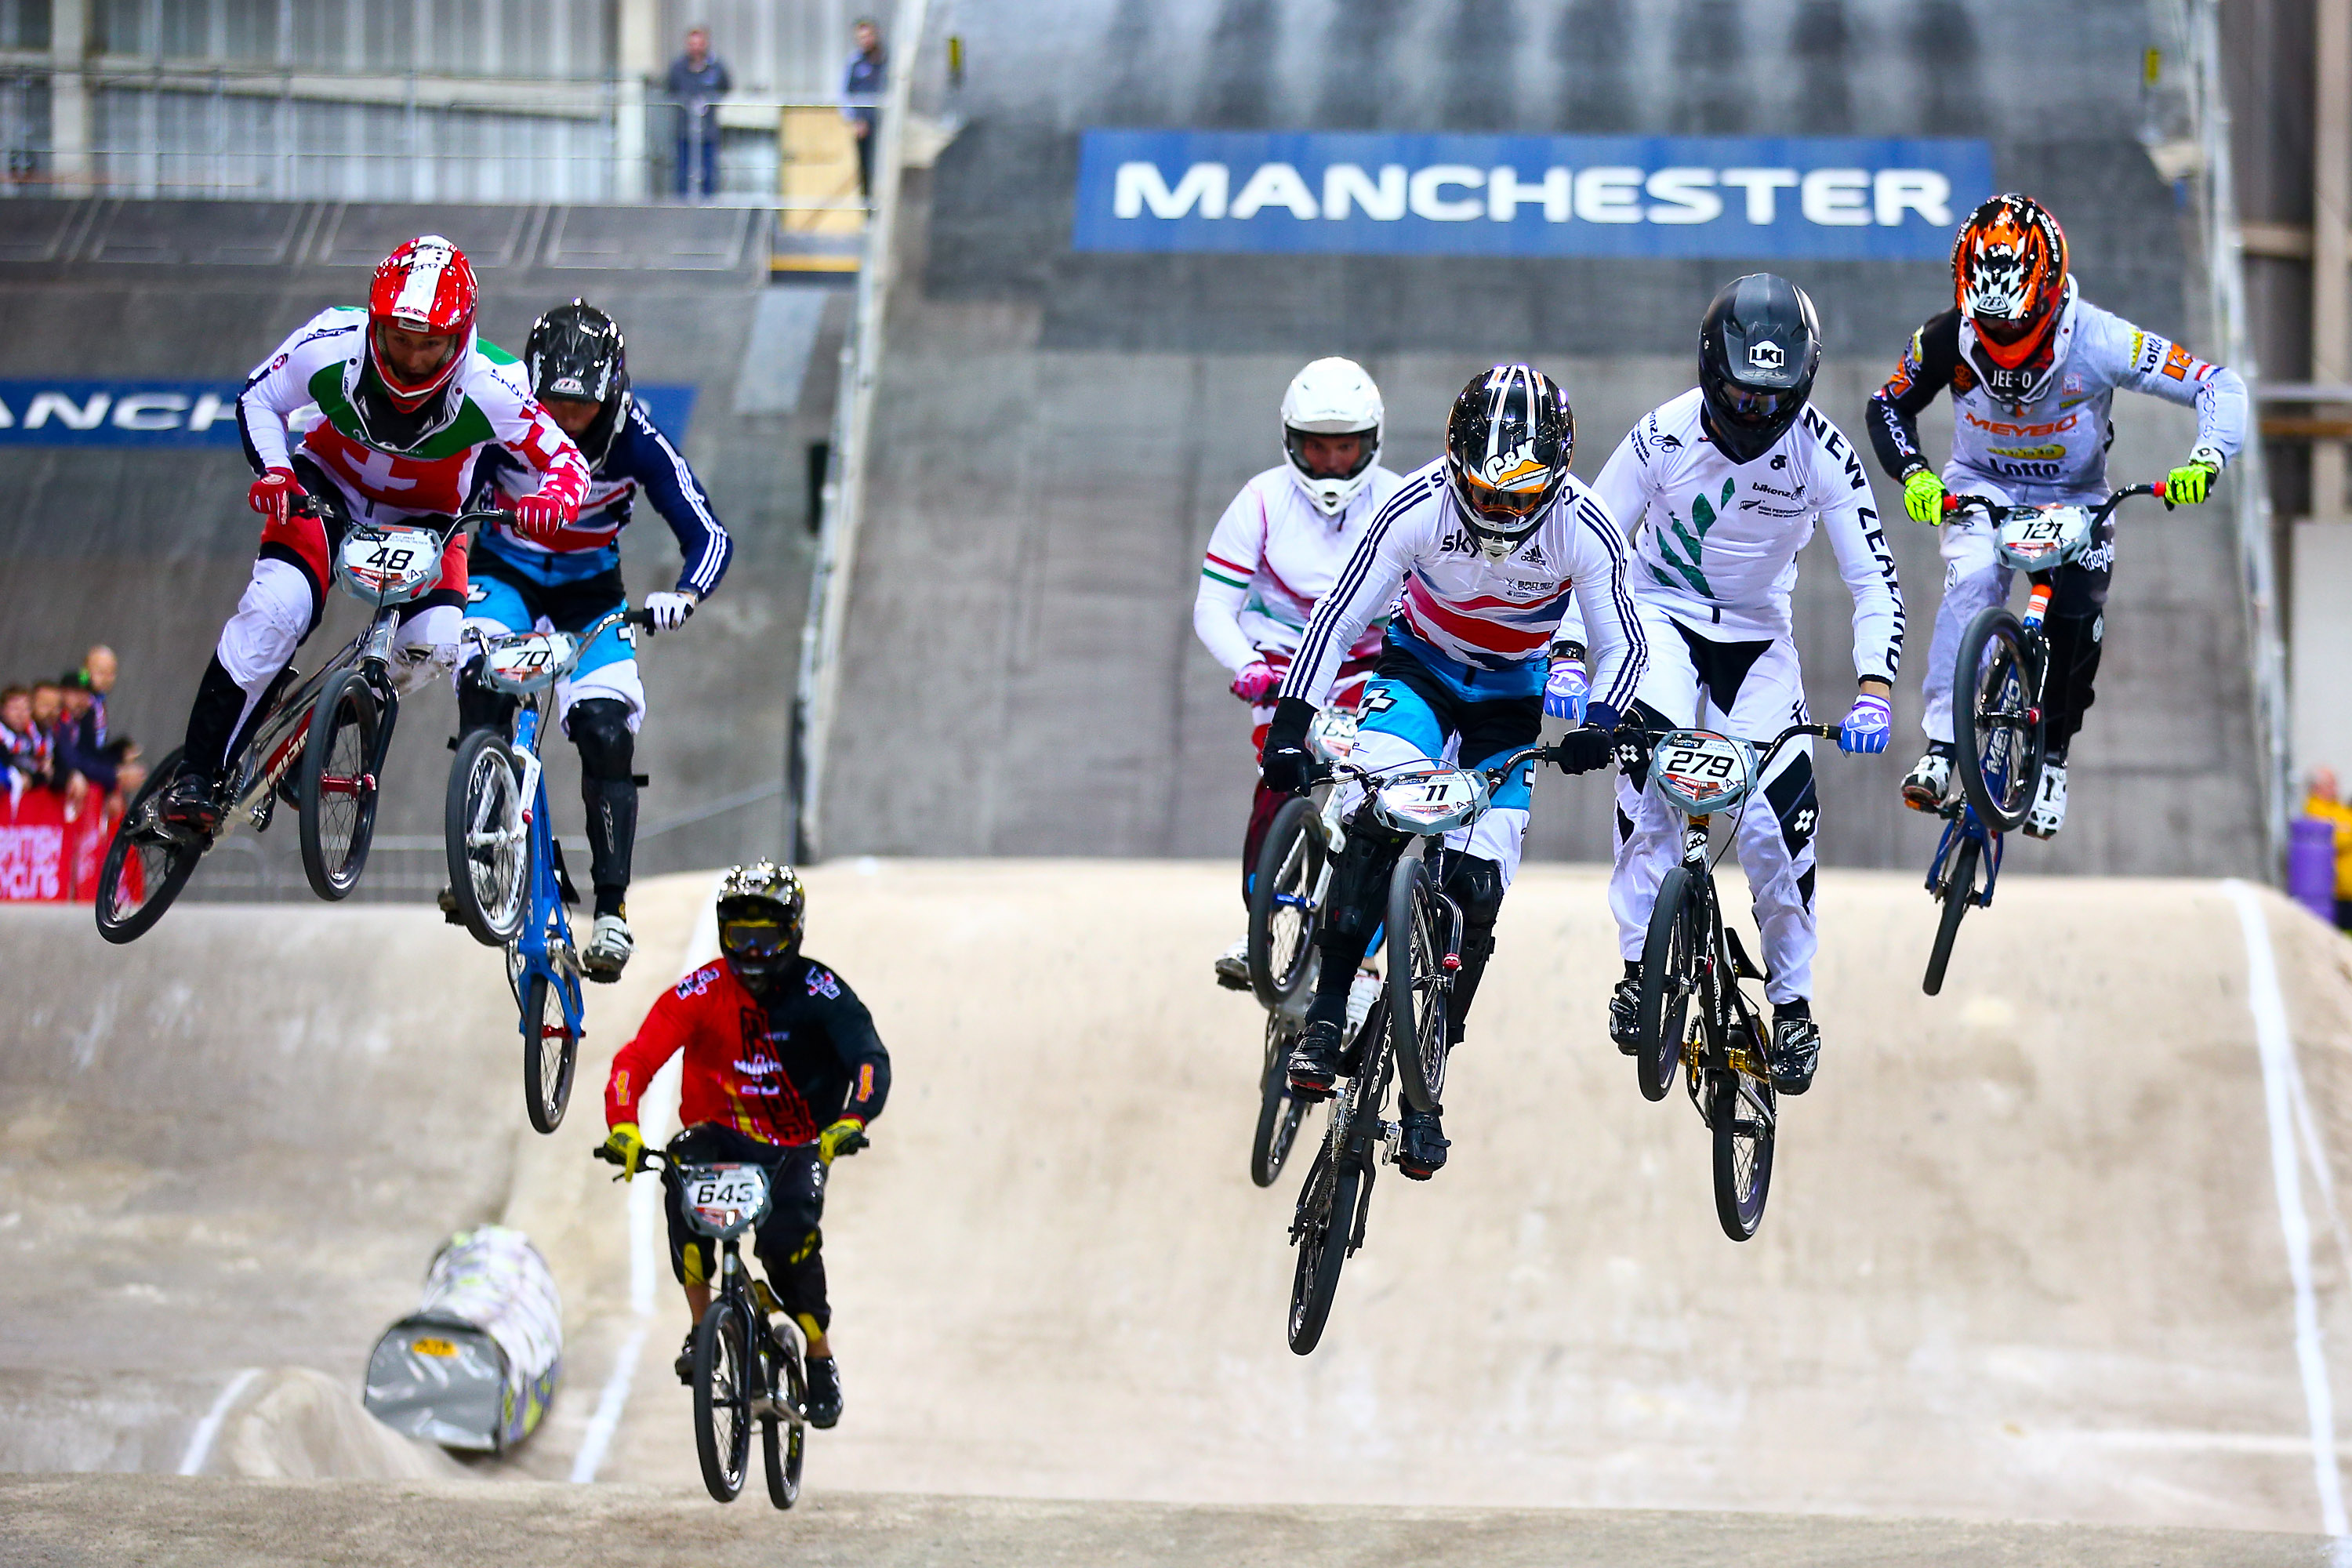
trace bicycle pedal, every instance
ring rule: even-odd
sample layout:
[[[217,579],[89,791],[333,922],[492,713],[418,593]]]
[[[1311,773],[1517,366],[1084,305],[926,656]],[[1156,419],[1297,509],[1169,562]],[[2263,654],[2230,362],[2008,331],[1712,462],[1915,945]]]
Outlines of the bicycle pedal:
[[[1379,1143],[1381,1157],[1387,1163],[1397,1164],[1402,1157],[1403,1130],[1401,1121],[1384,1121],[1380,1123]]]

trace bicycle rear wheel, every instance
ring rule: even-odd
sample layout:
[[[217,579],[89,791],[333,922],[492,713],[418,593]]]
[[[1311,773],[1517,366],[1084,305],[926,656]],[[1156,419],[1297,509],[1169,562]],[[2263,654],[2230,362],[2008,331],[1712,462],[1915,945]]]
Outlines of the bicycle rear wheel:
[[[763,1465],[771,1502],[779,1510],[791,1510],[800,1494],[806,1428],[798,1415],[805,1404],[805,1383],[797,1346],[789,1337],[770,1332],[765,1355],[769,1372],[763,1381],[772,1397],[793,1414],[762,1418]]]
[[[329,679],[316,700],[300,769],[299,791],[299,837],[306,878],[321,899],[342,900],[355,889],[365,865],[376,812],[378,786],[373,772],[379,751],[380,713],[375,692],[360,670],[345,669]]]
[[[1250,1174],[1255,1186],[1269,1187],[1279,1176],[1307,1111],[1307,1103],[1289,1093],[1286,1056],[1297,1029],[1284,1014],[1278,1012],[1268,1015],[1265,1035],[1265,1050],[1261,1079],[1261,1103],[1251,1150]]]
[[[1317,811],[1312,800],[1301,796],[1280,807],[1268,829],[1253,878],[1247,928],[1247,962],[1252,986],[1261,1004],[1270,1010],[1295,1009],[1314,976],[1316,953],[1313,943],[1320,915],[1311,901],[1325,861],[1324,847],[1312,824]]]
[[[2037,791],[2043,762],[2044,731],[2042,716],[2035,705],[2039,653],[2018,618],[2004,606],[1996,605],[1980,613],[1963,633],[1956,658],[1952,709],[1958,768],[1967,801],[1984,823],[2006,833],[2021,826]]]
[[[485,946],[504,947],[520,932],[529,904],[529,832],[523,826],[519,771],[512,749],[494,730],[479,730],[465,737],[454,757],[445,799],[445,850],[453,898],[468,931]]]
[[[1939,994],[1958,931],[1967,910],[1974,901],[1976,873],[1981,846],[1974,837],[1965,837],[1954,847],[1940,896],[1942,905],[1937,930],[1923,984],[1923,992],[1930,996]]]
[[[741,1307],[723,1296],[711,1303],[695,1331],[693,1363],[697,1454],[708,1491],[716,1500],[731,1503],[741,1491],[746,1477],[752,1423],[750,1411],[751,1375],[748,1328]]]
[[[1452,926],[1423,854],[1401,857],[1391,877],[1385,920],[1389,1023],[1402,1097],[1418,1111],[1439,1110],[1448,1053],[1450,975],[1444,966]]]
[[[100,869],[96,894],[96,923],[100,935],[110,943],[122,944],[136,940],[156,923],[186,884],[204,851],[199,841],[169,834],[147,818],[152,800],[180,772],[181,752],[175,748],[163,759],[129,805],[110,841]]]
[[[553,1133],[562,1122],[575,1075],[580,1031],[566,1017],[565,984],[541,973],[533,973],[523,985],[520,1002],[526,1108],[532,1127],[542,1134]],[[580,1004],[576,993],[571,999],[575,1013]]]
[[[1738,1242],[1752,1238],[1763,1217],[1772,1170],[1778,1101],[1769,1081],[1734,1071],[1712,1072],[1708,1121],[1712,1132],[1714,1189],[1718,1219],[1727,1236]]]
[[[1338,1283],[1353,1236],[1362,1171],[1344,1149],[1336,1155],[1328,1140],[1313,1164],[1300,1195],[1293,1225],[1294,1244],[1297,1249],[1288,1323],[1288,1344],[1296,1354],[1307,1355],[1317,1347],[1336,1295]]]
[[[1671,1087],[1682,1047],[1685,1018],[1692,988],[1692,973],[1700,942],[1697,902],[1691,895],[1691,873],[1686,866],[1672,867],[1661,880],[1645,937],[1637,1013],[1637,1079],[1643,1097],[1654,1102],[1664,1099]]]

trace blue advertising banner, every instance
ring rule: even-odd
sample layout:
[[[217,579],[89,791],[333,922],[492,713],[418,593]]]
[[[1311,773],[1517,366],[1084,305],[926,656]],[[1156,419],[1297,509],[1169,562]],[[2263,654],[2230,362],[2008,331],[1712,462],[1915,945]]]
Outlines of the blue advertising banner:
[[[1092,130],[1083,132],[1072,245],[1076,251],[1384,254],[1917,260],[1945,260],[1956,225],[1994,191],[1990,146],[1983,141],[1790,137],[1553,136]]]
[[[62,379],[0,381],[0,447],[237,447],[236,403],[243,383],[170,380],[102,381]],[[690,384],[638,385],[632,389],[656,424],[675,440],[683,441],[698,390]]]

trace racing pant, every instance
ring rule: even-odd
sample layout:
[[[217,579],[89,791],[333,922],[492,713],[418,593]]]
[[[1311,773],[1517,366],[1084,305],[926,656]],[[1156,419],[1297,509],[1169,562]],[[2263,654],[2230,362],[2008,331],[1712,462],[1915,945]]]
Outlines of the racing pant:
[[[1807,718],[1798,652],[1790,640],[1717,641],[1657,605],[1638,604],[1651,655],[1633,705],[1636,723],[1652,730],[1694,725],[1764,744]],[[1810,998],[1816,942],[1814,837],[1818,810],[1810,739],[1799,736],[1780,750],[1736,817],[1734,832],[1739,859],[1748,882],[1768,977],[1766,995],[1775,1005]],[[1683,854],[1683,816],[1647,784],[1647,763],[1618,776],[1615,858],[1608,898],[1619,928],[1621,955],[1628,963],[1640,961],[1659,884]]]
[[[350,524],[350,501],[339,483],[305,454],[295,456],[291,467],[323,515],[266,521],[248,585],[222,631],[194,701],[184,752],[187,771],[215,780],[301,644],[316,630],[323,616],[332,556]],[[467,590],[467,542],[461,532],[446,538],[440,577],[425,595],[400,608],[392,667],[395,689],[405,694],[453,665],[462,605]],[[440,513],[384,520],[448,533],[455,519]]]
[[[645,698],[631,627],[619,623],[598,633],[568,677],[555,685],[556,720],[579,750],[596,915],[620,914],[631,875],[641,778],[634,772],[634,740],[642,723]],[[578,632],[627,601],[617,564],[571,579],[546,576],[485,542],[475,559],[464,619],[465,629],[487,636],[530,629]],[[457,681],[461,729],[507,724],[513,702],[490,692],[474,677],[471,637]]]
[[[1282,805],[1290,797],[1265,785],[1261,779],[1255,789],[1243,850],[1243,898],[1248,902],[1264,839]],[[1333,705],[1353,712],[1360,701],[1368,679],[1377,662],[1377,655],[1351,656],[1342,665],[1335,680],[1329,701]],[[1264,744],[1275,710],[1272,701],[1252,705],[1254,756],[1262,763]],[[1286,677],[1295,649],[1260,647],[1256,652],[1280,676]]]
[[[2094,683],[2101,658],[2105,605],[2115,552],[2115,520],[2112,514],[2099,524],[2090,547],[2078,561],[2058,568],[2051,576],[2054,595],[2044,624],[2052,659],[2044,689],[2046,759],[2062,764],[2095,697]],[[1994,526],[1973,509],[1943,524],[1940,544],[1946,565],[1945,584],[1923,679],[1923,729],[1930,741],[1950,744],[1956,736],[1952,713],[1956,660],[1962,634],[1979,613],[2008,599],[2014,572],[1996,560]],[[1954,463],[1944,470],[1943,479],[1951,493],[1983,495],[1998,505],[2102,504],[2107,491],[2057,489],[1997,479]]]
[[[1375,771],[1423,761],[1485,767],[1536,742],[1540,729],[1544,659],[1492,670],[1459,663],[1393,626],[1361,704],[1362,720],[1349,762]],[[1442,889],[1460,905],[1465,922],[1460,968],[1449,996],[1449,1044],[1458,1043],[1493,947],[1493,928],[1521,854],[1530,812],[1533,759],[1521,763],[1493,795],[1490,807],[1477,822],[1444,836],[1444,854],[1429,853]],[[1335,866],[1328,915],[1317,936],[1322,960],[1309,1019],[1344,1025],[1349,990],[1370,942],[1383,923],[1390,877],[1406,838],[1368,822],[1350,822],[1349,842]],[[1353,782],[1342,785],[1342,810],[1354,813],[1364,791]]]
[[[772,1208],[754,1231],[752,1250],[784,1310],[811,1336],[825,1333],[830,1322],[820,1225],[827,1172],[814,1143],[786,1147],[762,1141],[724,1124],[705,1122],[686,1129],[667,1147],[672,1157],[687,1163],[757,1163],[769,1169]],[[717,1286],[719,1245],[694,1229],[685,1217],[680,1184],[672,1169],[662,1171],[670,1258],[675,1278],[682,1284]]]

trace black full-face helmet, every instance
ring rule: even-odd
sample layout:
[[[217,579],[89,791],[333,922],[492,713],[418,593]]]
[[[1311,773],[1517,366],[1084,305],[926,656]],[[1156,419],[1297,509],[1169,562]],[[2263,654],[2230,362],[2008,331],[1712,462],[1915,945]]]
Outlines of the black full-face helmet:
[[[1466,528],[1489,559],[1508,556],[1537,527],[1565,482],[1572,459],[1575,421],[1564,391],[1549,377],[1524,363],[1498,365],[1473,379],[1454,401],[1445,429],[1445,472]]]
[[[796,956],[804,929],[805,894],[801,880],[791,868],[765,860],[730,868],[722,879],[716,907],[721,952],[739,980],[757,993],[773,984]]]
[[[1820,328],[1814,307],[1802,289],[1777,275],[1758,272],[1733,280],[1716,296],[1704,317],[1699,345],[1699,374],[1707,437],[1736,464],[1751,461],[1766,453],[1793,425],[1808,401],[1821,360]]]
[[[623,335],[614,321],[602,310],[576,299],[539,317],[529,334],[523,356],[534,396],[598,403],[601,408],[594,421],[574,441],[593,468],[603,462],[631,402]]]

